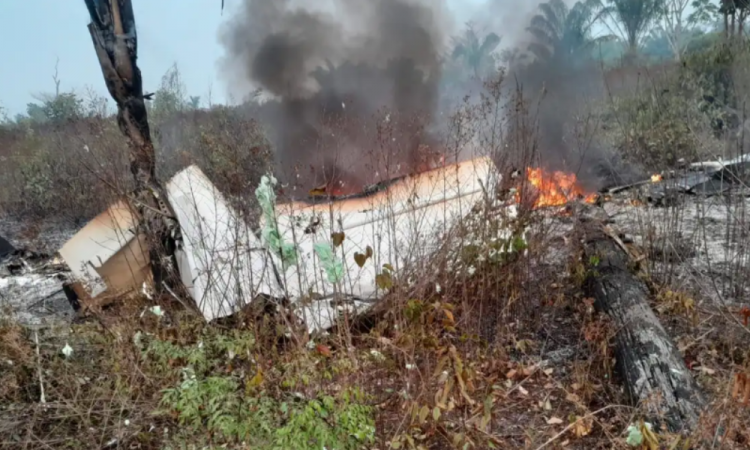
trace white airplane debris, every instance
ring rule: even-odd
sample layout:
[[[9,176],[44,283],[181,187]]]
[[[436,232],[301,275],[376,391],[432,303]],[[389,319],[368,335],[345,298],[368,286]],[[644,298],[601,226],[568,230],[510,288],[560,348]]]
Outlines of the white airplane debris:
[[[135,236],[134,231],[138,221],[124,200],[114,204],[96,217],[64,244],[58,252],[69,268],[75,281],[71,287],[78,297],[83,300],[93,298],[112,297],[139,288],[142,284],[150,279],[150,275],[147,245],[144,236]]]
[[[253,231],[196,165],[182,170],[167,183],[168,199],[180,224],[183,239],[178,244],[176,258],[181,280],[207,321],[234,314],[259,296],[288,299],[299,307],[295,311],[311,331],[329,329],[343,313],[358,314],[372,307],[390,287],[389,281],[403,269],[426,264],[453,228],[464,220],[478,204],[491,202],[493,188],[500,177],[490,158],[478,158],[397,180],[379,190],[319,203],[295,202],[276,204],[274,177],[264,176],[256,192],[263,214],[258,232]],[[95,297],[128,289],[138,291],[151,282],[144,242],[131,231],[137,223],[124,202],[118,202],[91,222],[62,247],[60,253],[79,282],[76,292]],[[515,205],[505,205],[508,216],[515,215]],[[497,238],[509,238],[510,230],[501,230]]]

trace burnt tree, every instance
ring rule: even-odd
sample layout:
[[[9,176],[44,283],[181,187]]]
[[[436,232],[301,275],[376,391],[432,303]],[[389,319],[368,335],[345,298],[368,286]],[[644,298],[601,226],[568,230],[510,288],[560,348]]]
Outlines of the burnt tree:
[[[617,368],[633,402],[645,405],[652,421],[661,425],[674,432],[692,429],[697,423],[705,401],[682,356],[649,305],[649,291],[645,283],[632,273],[629,254],[623,249],[624,245],[604,229],[608,217],[600,207],[590,207],[578,222],[583,246],[583,257],[587,266],[586,293],[595,299],[595,306],[610,317],[617,331],[615,336]]]
[[[179,278],[173,277],[175,270],[174,256],[175,244],[179,238],[179,227],[167,199],[166,191],[156,176],[156,163],[155,152],[150,133],[140,71],[137,65],[137,38],[135,20],[131,0],[84,0],[92,20],[88,27],[108,91],[116,103],[118,110],[117,120],[120,129],[128,140],[130,169],[135,181],[135,189],[130,199],[140,218],[140,231],[147,238],[151,268],[154,278],[154,286],[158,291],[164,283]]]

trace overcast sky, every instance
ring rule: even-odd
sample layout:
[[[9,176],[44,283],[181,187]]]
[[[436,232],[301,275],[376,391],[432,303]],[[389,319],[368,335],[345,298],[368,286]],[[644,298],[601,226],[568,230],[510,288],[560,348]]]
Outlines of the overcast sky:
[[[83,0],[1,0],[0,5],[0,60],[3,67],[0,71],[0,105],[12,115],[25,112],[27,102],[34,101],[33,94],[54,91],[53,73],[58,60],[58,74],[63,92],[73,90],[85,95],[86,89],[92,89],[100,94],[105,94],[106,90],[87,29],[88,14]],[[210,91],[214,102],[225,102],[228,89],[218,72],[218,62],[223,53],[218,38],[219,28],[226,18],[227,10],[222,17],[221,0],[133,0],[139,36],[139,62],[144,78],[144,89],[149,92],[155,90],[163,74],[176,62],[190,95],[199,95],[205,102]],[[470,4],[475,7],[484,0],[449,0],[451,5]],[[462,7],[453,7],[453,12],[460,17],[464,11]],[[241,0],[226,0],[228,8]]]

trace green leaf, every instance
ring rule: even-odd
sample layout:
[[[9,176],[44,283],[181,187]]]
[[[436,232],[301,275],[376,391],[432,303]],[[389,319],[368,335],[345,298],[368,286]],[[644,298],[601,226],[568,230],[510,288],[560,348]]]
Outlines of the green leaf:
[[[383,290],[387,290],[392,288],[393,284],[392,275],[388,272],[383,272],[380,274],[376,275],[376,279],[375,279],[377,287]]]
[[[275,206],[276,196],[274,191],[277,181],[272,175],[264,175],[261,179],[260,183],[255,191],[256,197],[262,210],[265,223],[261,234],[269,250],[280,256],[285,266],[297,264],[297,252],[295,247],[292,243],[284,242],[277,227],[275,212]]]
[[[425,422],[427,417],[428,416],[430,412],[429,408],[425,405],[420,409],[419,416],[419,423],[421,424]]]
[[[528,245],[526,241],[520,236],[516,236],[513,240],[512,243],[512,247],[514,252],[521,252],[527,249]]]
[[[629,446],[634,447],[640,447],[643,443],[643,436],[638,426],[630,425],[627,429],[628,436],[626,442]]]
[[[258,371],[248,383],[249,387],[257,387],[261,385],[263,381],[263,377],[262,370],[258,367]]]

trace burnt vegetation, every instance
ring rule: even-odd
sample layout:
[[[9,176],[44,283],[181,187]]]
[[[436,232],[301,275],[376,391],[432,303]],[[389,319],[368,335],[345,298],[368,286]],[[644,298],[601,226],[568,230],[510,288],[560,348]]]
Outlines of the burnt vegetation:
[[[487,0],[469,24],[452,24],[445,4],[414,0],[334,1],[336,11],[300,10],[286,2],[242,1],[222,26],[221,42],[228,54],[221,71],[244,101],[226,106],[188,93],[175,65],[147,95],[138,87],[108,86],[115,101],[98,93],[68,92],[55,72],[52,93],[39,96],[14,118],[0,111],[0,235],[20,250],[0,267],[0,448],[277,449],[741,449],[750,446],[750,307],[747,168],[742,156],[750,152],[750,47],[746,28],[750,5],[747,1],[675,0],[600,0],[525,2]],[[141,192],[143,204],[155,203],[164,184],[179,170],[195,163],[255,229],[263,215],[256,192],[264,174],[279,177],[278,200],[322,203],[368,196],[418,172],[487,155],[502,174],[497,191],[485,195],[502,203],[500,212],[483,203],[467,209],[466,218],[435,241],[436,252],[411,267],[397,267],[397,261],[379,261],[377,288],[387,292],[367,314],[340,317],[330,329],[312,334],[291,320],[289,301],[259,298],[236,315],[207,323],[183,305],[181,292],[135,292],[105,308],[81,311],[73,318],[29,325],[14,309],[46,306],[44,298],[29,306],[15,301],[29,286],[15,276],[57,264],[36,262],[119,198]],[[352,256],[360,268],[379,259],[369,246]],[[705,161],[715,169],[700,171],[692,164]],[[349,237],[332,234],[334,249]],[[140,116],[128,117],[133,101]],[[97,23],[90,28],[96,44]]]

